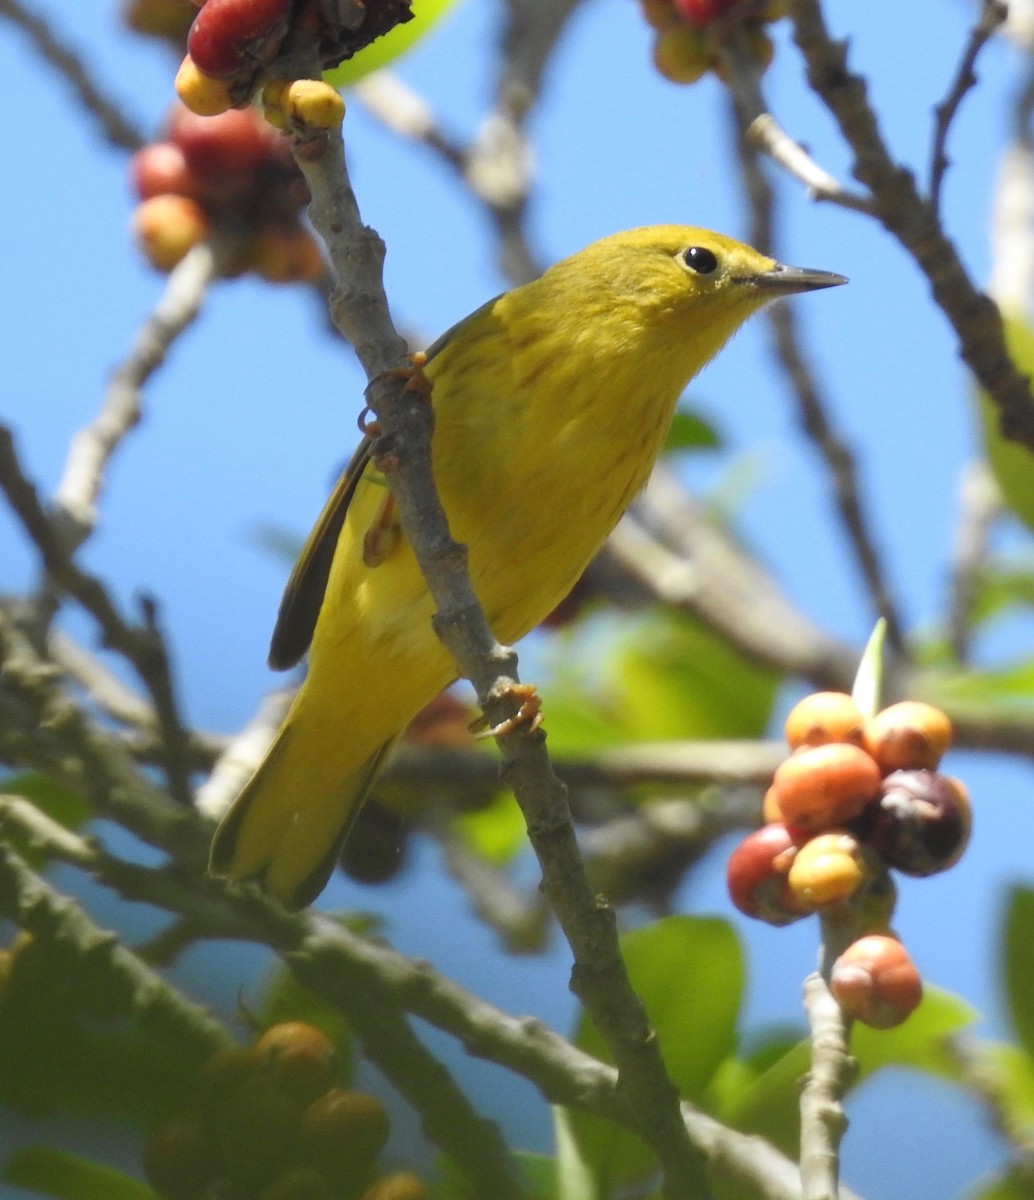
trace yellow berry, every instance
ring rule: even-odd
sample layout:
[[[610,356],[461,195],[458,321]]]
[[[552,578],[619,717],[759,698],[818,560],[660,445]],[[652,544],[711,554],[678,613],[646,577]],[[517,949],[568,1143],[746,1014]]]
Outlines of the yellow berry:
[[[327,130],[341,125],[345,111],[345,104],[339,92],[329,84],[321,80],[300,79],[290,82],[284,97],[284,108],[289,118],[309,128]]]
[[[862,848],[857,839],[847,832],[832,832],[818,835],[800,847],[789,869],[787,880],[792,893],[803,903],[812,908],[821,908],[849,899],[858,889],[866,875]]]
[[[318,280],[327,269],[318,243],[307,229],[300,225],[286,226],[271,226],[264,228],[257,233],[251,248],[249,263],[252,269],[264,279],[272,283],[289,283]]]
[[[670,81],[681,84],[689,84],[697,81],[705,74],[711,64],[711,53],[705,36],[696,29],[686,26],[658,32],[653,45],[653,62],[659,72]]]
[[[201,116],[215,116],[234,108],[235,104],[227,82],[202,73],[188,53],[183,60],[177,72],[174,83],[175,89],[182,103],[193,112]]]
[[[207,215],[195,201],[187,197],[170,194],[164,194],[142,201],[133,214],[132,228],[138,245],[151,264],[161,271],[171,271],[193,247],[206,239],[211,231]]]

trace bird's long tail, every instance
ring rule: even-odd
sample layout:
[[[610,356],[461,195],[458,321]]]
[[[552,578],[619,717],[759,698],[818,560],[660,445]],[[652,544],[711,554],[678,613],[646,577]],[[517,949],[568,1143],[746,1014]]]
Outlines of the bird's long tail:
[[[320,725],[293,719],[290,713],[263,763],[233,803],[216,832],[212,845],[210,867],[213,873],[237,879],[258,879],[288,907],[301,907],[311,902],[322,890],[334,868],[344,840],[371,785],[396,741],[390,738],[365,757],[340,737],[328,739]]]

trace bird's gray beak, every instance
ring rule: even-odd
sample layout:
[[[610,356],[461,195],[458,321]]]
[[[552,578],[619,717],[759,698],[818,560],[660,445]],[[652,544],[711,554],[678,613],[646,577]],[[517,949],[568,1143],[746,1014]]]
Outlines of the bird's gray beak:
[[[836,273],[806,268],[801,268],[777,264],[776,266],[758,275],[739,277],[737,282],[749,284],[769,293],[774,298],[780,295],[786,295],[847,284],[848,278]]]

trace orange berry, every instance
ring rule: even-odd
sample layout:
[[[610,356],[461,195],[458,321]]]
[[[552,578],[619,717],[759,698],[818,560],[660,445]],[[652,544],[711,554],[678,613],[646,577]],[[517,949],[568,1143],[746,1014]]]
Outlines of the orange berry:
[[[792,893],[802,905],[814,909],[829,906],[848,899],[857,892],[867,874],[863,847],[853,835],[845,831],[836,831],[817,835],[800,847],[788,872],[787,881]]]
[[[167,194],[152,197],[141,202],[132,216],[132,229],[138,245],[151,264],[161,271],[171,271],[193,247],[206,239],[210,233],[210,225],[207,216],[197,203],[188,197]]]
[[[864,731],[864,745],[879,765],[883,775],[901,769],[935,769],[952,742],[952,727],[949,717],[938,708],[920,701],[902,701],[882,710],[867,722]]]
[[[389,1136],[389,1117],[383,1105],[373,1095],[333,1087],[311,1103],[302,1114],[301,1143],[306,1162],[323,1172],[334,1187],[352,1187],[371,1171]]]
[[[336,1072],[336,1053],[330,1039],[320,1030],[309,1024],[295,1021],[281,1023],[271,1027],[259,1038],[254,1047],[254,1056],[257,1063],[268,1070],[279,1086],[303,1103],[309,1103],[327,1091],[333,1082]]]
[[[793,707],[787,717],[784,728],[786,740],[792,751],[802,747],[841,742],[862,746],[864,717],[851,696],[841,692],[823,691],[807,695]]]
[[[870,800],[879,794],[881,776],[875,761],[861,748],[844,742],[800,749],[777,768],[772,783],[773,804],[777,805],[783,820],[793,827],[814,832],[827,830],[846,823],[859,814]]]
[[[895,938],[880,934],[869,934],[851,944],[834,963],[830,978],[830,989],[846,1015],[877,1029],[891,1028],[903,1022],[920,1003],[922,996],[922,982],[918,970],[905,949]]]

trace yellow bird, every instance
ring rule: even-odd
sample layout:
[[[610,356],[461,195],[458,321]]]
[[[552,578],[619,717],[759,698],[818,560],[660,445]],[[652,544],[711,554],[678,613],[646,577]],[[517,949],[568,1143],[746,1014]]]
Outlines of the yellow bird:
[[[453,537],[467,545],[472,582],[497,638],[514,642],[540,622],[566,595],[649,476],[683,389],[749,316],[775,297],[846,283],[840,274],[784,266],[739,242],[700,228],[659,225],[606,237],[547,270],[539,279],[499,296],[456,325],[428,349],[426,367],[435,415],[432,452],[435,479]],[[371,463],[371,440],[361,443],[325,506],[286,587],[271,645],[270,666],[286,669],[310,651],[307,675],[263,763],[235,801],[214,836],[211,870],[238,879],[257,878],[287,905],[304,906],[323,890],[359,806],[398,736],[416,713],[456,676],[455,665],[432,631],[432,600],[398,521],[384,480]]]

